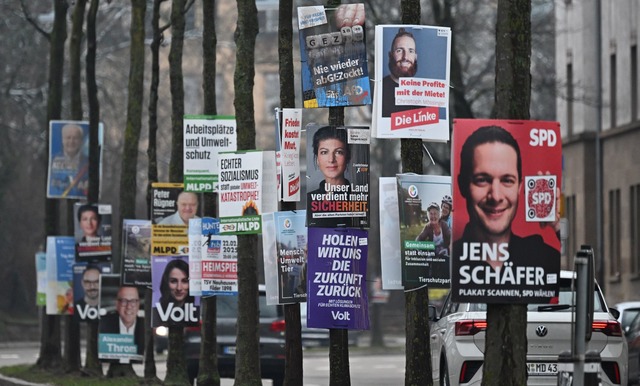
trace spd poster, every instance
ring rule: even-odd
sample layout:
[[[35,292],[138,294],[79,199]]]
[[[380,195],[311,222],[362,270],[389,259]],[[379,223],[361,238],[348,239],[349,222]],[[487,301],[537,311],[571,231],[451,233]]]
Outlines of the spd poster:
[[[454,219],[452,258],[452,299],[457,302],[520,303],[542,303],[558,295],[558,278],[560,267],[560,253],[558,200],[560,196],[562,163],[560,128],[558,122],[513,120],[455,120],[452,164]]]

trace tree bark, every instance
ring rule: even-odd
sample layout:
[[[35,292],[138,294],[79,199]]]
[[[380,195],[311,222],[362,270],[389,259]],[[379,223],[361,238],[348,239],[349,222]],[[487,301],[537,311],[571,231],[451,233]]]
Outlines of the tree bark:
[[[184,42],[185,20],[184,14],[185,0],[172,0],[171,15],[172,36],[169,56],[170,76],[170,86],[172,105],[172,132],[171,159],[169,169],[169,178],[171,182],[182,182],[183,178],[183,127],[184,105],[184,93],[182,63],[182,59]]]
[[[496,41],[495,118],[510,119],[529,119],[529,114],[531,85],[530,80],[531,42],[531,4],[529,0],[499,0],[496,33]],[[492,358],[484,361],[482,385],[509,385],[526,384],[527,375],[526,362],[527,343],[526,330],[526,305],[489,304],[487,312],[487,324],[485,358]]]

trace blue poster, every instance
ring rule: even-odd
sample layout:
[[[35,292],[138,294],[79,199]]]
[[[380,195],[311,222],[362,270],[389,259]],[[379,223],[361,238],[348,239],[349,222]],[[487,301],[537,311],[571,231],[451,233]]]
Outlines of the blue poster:
[[[75,262],[75,239],[71,236],[47,236],[46,264],[47,270],[47,292],[46,296],[47,302],[46,309],[48,315],[63,314],[73,314],[74,309],[73,304],[73,265]]]
[[[308,327],[323,328],[353,329],[364,330],[369,329],[368,302],[366,279],[368,244],[368,234],[367,230],[344,228],[335,229],[317,228],[308,228],[308,277],[307,281],[308,295],[308,306],[307,323]]]

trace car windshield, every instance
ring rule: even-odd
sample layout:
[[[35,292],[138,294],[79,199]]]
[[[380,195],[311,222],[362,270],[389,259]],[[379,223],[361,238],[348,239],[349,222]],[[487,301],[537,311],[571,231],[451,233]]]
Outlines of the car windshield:
[[[233,318],[237,317],[238,309],[238,296],[217,296],[217,317],[222,317]],[[259,299],[259,303],[260,317],[267,318],[275,318],[280,317],[277,305],[266,305],[266,297],[264,294],[260,294]]]
[[[546,311],[571,312],[576,301],[573,297],[573,292],[571,288],[571,279],[567,278],[560,279],[559,296],[551,299],[550,303],[544,304],[528,304],[527,307],[528,311]],[[594,295],[594,312],[604,312],[605,308],[603,301],[599,294],[598,290],[596,288]],[[469,311],[487,311],[487,305],[483,303],[481,304],[469,304]]]

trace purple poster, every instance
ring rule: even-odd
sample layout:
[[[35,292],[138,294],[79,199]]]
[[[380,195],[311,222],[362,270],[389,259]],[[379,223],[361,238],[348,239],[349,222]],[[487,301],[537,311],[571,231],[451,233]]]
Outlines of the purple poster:
[[[308,308],[307,323],[308,327],[325,328],[353,329],[364,330],[369,329],[368,307],[366,277],[368,246],[368,234],[366,230],[346,228],[333,229],[323,228],[308,228],[308,270],[307,284]]]
[[[188,258],[185,256],[152,256],[152,308],[153,312],[152,321],[152,327],[181,325],[186,326],[193,326],[198,324],[200,315],[199,298],[189,295],[189,271]]]

